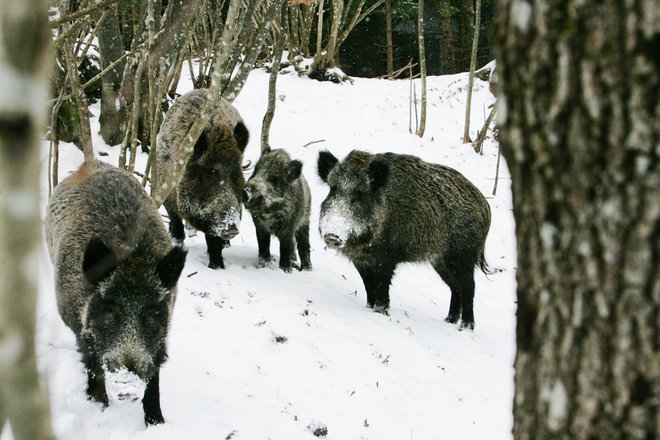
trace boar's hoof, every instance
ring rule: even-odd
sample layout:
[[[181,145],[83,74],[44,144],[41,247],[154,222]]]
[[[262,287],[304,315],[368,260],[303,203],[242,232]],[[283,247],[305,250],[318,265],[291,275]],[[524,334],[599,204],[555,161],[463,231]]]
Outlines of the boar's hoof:
[[[459,327],[459,331],[466,330],[464,329],[470,330],[474,330],[474,322],[470,322],[462,321]]]
[[[458,314],[454,315],[455,314],[450,314],[445,318],[445,322],[453,324],[455,324],[457,323],[459,319],[459,315]]]
[[[373,307],[374,312],[382,314],[386,316],[389,316],[388,308],[390,308],[388,306],[380,304],[375,304]]]
[[[224,262],[222,259],[218,261],[210,261],[208,267],[212,269],[224,269],[225,267]]]
[[[272,257],[270,255],[265,257],[260,256],[258,260],[257,267],[259,268],[263,268],[270,267],[271,260],[272,261],[273,261]]]
[[[337,235],[333,234],[324,234],[323,238],[327,246],[332,249],[336,249],[342,246],[343,242]]]
[[[292,267],[291,265],[287,266],[283,265],[280,265],[280,269],[286,273],[291,273],[292,271]]]
[[[145,414],[144,420],[146,425],[156,425],[165,423],[165,420],[159,410],[158,413],[154,414],[148,414],[150,415]]]

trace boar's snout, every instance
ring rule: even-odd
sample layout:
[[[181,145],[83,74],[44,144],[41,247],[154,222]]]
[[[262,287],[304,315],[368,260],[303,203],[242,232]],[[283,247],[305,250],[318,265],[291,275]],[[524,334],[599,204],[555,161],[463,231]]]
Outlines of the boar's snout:
[[[230,240],[232,239],[239,234],[239,230],[237,226],[235,224],[231,224],[228,229],[222,231],[220,235],[222,239],[226,240]]]
[[[104,367],[109,372],[114,372],[125,369],[135,374],[144,380],[148,380],[155,372],[156,368],[151,356],[146,349],[142,349],[134,346],[130,346],[123,349],[113,350],[104,357]]]
[[[246,187],[244,190],[244,195],[245,205],[248,209],[253,210],[256,208],[259,208],[263,206],[265,202],[265,199],[263,195],[259,193],[254,191],[251,187]]]
[[[332,249],[336,249],[340,248],[343,244],[343,241],[338,236],[334,234],[328,233],[323,236],[323,238],[327,246]]]

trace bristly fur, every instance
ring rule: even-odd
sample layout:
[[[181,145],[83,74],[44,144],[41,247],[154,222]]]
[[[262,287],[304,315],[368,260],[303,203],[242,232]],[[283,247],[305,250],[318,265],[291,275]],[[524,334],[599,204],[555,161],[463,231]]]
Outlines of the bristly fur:
[[[457,171],[445,166],[425,162],[415,156],[387,153],[374,155],[354,150],[341,163],[329,152],[319,153],[318,166],[319,175],[330,187],[329,196],[322,202],[320,224],[325,241],[335,246],[354,263],[364,282],[369,307],[385,313],[389,307],[389,286],[396,266],[403,262],[430,262],[452,291],[451,303],[447,321],[455,323],[462,318],[461,328],[473,328],[474,267],[478,265],[484,272],[488,271],[484,255],[485,240],[490,226],[490,207],[479,190]],[[337,216],[336,221],[328,221],[329,216]],[[346,226],[342,229],[337,227],[338,223]]]

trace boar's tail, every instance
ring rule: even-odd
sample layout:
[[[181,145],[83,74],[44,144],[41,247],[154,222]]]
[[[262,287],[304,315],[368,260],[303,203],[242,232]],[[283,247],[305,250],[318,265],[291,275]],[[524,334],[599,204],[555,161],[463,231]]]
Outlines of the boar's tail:
[[[485,256],[483,251],[482,251],[479,257],[479,259],[477,263],[482,272],[487,275],[492,275],[498,272],[498,270],[494,270],[490,268],[486,261]]]

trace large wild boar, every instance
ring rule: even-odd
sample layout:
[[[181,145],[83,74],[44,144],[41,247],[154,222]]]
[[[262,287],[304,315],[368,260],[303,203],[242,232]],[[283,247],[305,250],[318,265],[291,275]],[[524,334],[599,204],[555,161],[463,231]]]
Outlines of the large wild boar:
[[[210,121],[198,140],[176,187],[172,188],[163,202],[170,218],[169,231],[175,241],[181,243],[185,238],[183,219],[190,228],[204,232],[209,256],[209,268],[224,268],[222,251],[238,233],[241,216],[242,192],[245,181],[242,172],[243,154],[249,139],[249,133],[238,111],[227,101],[222,99],[217,105]],[[157,162],[157,176],[169,176],[176,163],[186,155],[180,146],[189,129],[200,116],[202,107],[211,96],[207,89],[198,89],[181,96],[167,112],[157,138],[158,157]]]
[[[328,151],[320,152],[317,165],[320,178],[330,186],[328,197],[322,202],[319,229],[328,247],[337,249],[353,262],[365,285],[368,306],[381,313],[387,313],[389,306],[389,287],[396,266],[403,262],[429,262],[451,289],[450,307],[446,322],[455,323],[462,319],[460,328],[474,329],[473,299],[474,293],[474,267],[478,264],[485,273],[487,268],[484,256],[484,246],[490,223],[490,207],[481,192],[457,171],[445,166],[425,162],[415,156],[387,153],[374,155],[357,150],[352,152],[341,162]]]
[[[292,262],[296,261],[295,249],[297,245],[301,270],[311,270],[309,234],[309,220],[311,205],[311,193],[307,182],[302,174],[302,163],[297,160],[292,160],[285,150],[268,148],[262,152],[253,174],[245,185],[244,194],[245,205],[252,215],[256,230],[259,253],[259,266],[267,266],[271,261],[270,246],[271,234],[276,236],[280,243],[280,256],[279,267],[287,273],[292,270]]]
[[[159,371],[166,358],[166,339],[175,301],[177,282],[185,263],[186,251],[179,246],[173,247],[162,220],[153,202],[139,183],[127,172],[98,161],[87,163],[57,186],[47,206],[46,235],[49,252],[55,269],[55,282],[58,310],[64,322],[74,332],[87,372],[87,395],[107,406],[108,398],[120,400],[142,400],[147,425],[164,422],[160,406]]]

